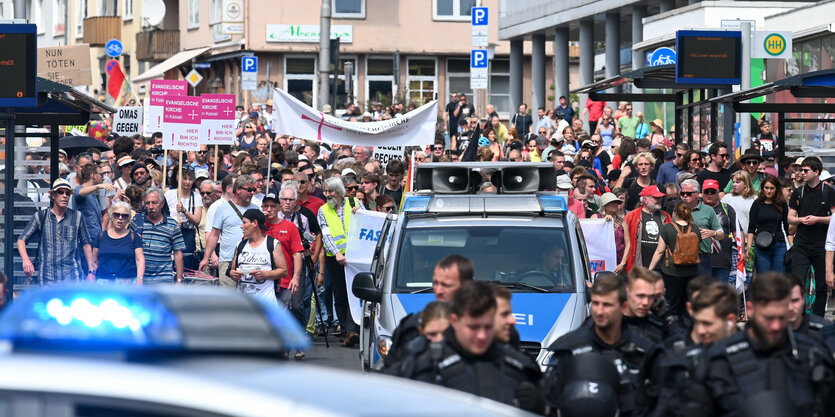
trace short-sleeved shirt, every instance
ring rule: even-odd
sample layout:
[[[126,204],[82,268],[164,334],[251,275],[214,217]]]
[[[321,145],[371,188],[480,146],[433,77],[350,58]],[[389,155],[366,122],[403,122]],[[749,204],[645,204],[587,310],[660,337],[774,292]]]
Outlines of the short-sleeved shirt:
[[[813,188],[806,185],[794,191],[791,196],[789,202],[789,208],[796,211],[798,217],[813,216],[819,216],[826,217],[830,216],[830,209],[835,206],[835,190],[821,182]],[[816,224],[809,226],[803,225],[801,222],[797,227],[794,243],[807,247],[823,247],[826,237],[826,233],[828,228],[828,224]],[[824,197],[823,187],[827,187],[826,194],[826,201]]]
[[[594,101],[589,98],[587,98],[584,108],[588,109],[589,115],[589,121],[595,122],[599,120],[601,116],[606,105],[606,101]]]
[[[695,277],[698,273],[698,264],[690,265],[675,265],[671,259],[667,259],[675,249],[676,245],[676,240],[678,233],[673,223],[663,224],[661,231],[661,235],[669,251],[665,251],[663,260],[660,262],[663,274],[680,277]],[[696,226],[691,224],[690,226],[686,226],[676,225],[681,229],[682,233],[686,232],[688,227],[692,227],[692,232],[700,237],[700,229]],[[709,240],[705,239],[701,239],[700,246],[706,242],[710,245]],[[713,213],[713,208],[705,205],[705,207]]]
[[[715,231],[722,230],[722,226],[713,208],[700,202],[696,207],[692,209],[692,213],[693,221],[698,228]],[[702,239],[700,243],[700,253],[704,254],[708,254],[712,252],[712,248],[711,239]]]
[[[145,262],[145,272],[144,279],[149,280],[167,280],[173,278],[173,252],[185,250],[185,245],[180,228],[175,221],[168,217],[164,217],[159,223],[155,224],[141,214],[134,217],[130,225],[131,230],[140,235],[142,239]]]
[[[642,266],[649,267],[657,247],[661,229],[664,224],[664,218],[659,210],[651,214],[646,213],[642,209],[641,214],[641,238],[640,245]]]
[[[93,247],[98,249],[98,268],[96,274],[96,279],[137,278],[136,257],[135,249],[139,248],[143,248],[142,237],[132,231],[121,238],[115,239],[110,237],[107,231],[103,231],[101,234],[94,237]]]
[[[39,252],[37,256],[40,262],[36,282],[42,284],[53,284],[57,282],[76,281],[81,279],[83,273],[80,255],[80,250],[84,245],[93,243],[83,217],[77,210],[67,209],[63,217],[59,220],[51,209],[47,208],[36,213],[19,238],[27,243],[35,237],[40,236]]]
[[[235,250],[238,244],[243,238],[243,232],[241,228],[242,222],[241,218],[234,210],[230,204],[235,204],[230,201],[220,205],[214,215],[212,227],[220,230],[221,234],[219,239],[220,249],[219,261],[224,262],[230,262],[234,255]],[[245,207],[236,205],[238,211],[242,214],[249,209],[260,209],[257,205],[250,203],[250,205]]]
[[[180,225],[189,229],[191,225],[185,215],[177,212],[177,190],[169,190],[165,192],[165,198],[171,212],[170,217],[176,221],[176,216],[179,215],[180,219]],[[188,212],[193,214],[198,207],[202,209],[203,204],[201,195],[199,194],[197,190],[192,190],[190,196],[188,193],[184,193],[180,199],[184,207]]]
[[[74,190],[72,198],[74,201],[73,207],[80,212],[84,218],[87,229],[89,234],[92,238],[99,235],[102,230],[102,207],[97,193],[94,192],[85,197],[80,195],[80,191],[83,186],[76,186]]]
[[[724,190],[726,186],[730,183],[731,175],[729,169],[723,168],[718,172],[714,172],[708,169],[702,170],[697,176],[697,180],[700,184],[704,184],[704,181],[710,179],[716,180],[718,182],[720,190]]]
[[[307,199],[304,202],[300,202],[299,205],[308,209],[313,213],[318,213],[320,207],[325,204],[325,201],[313,195],[309,195]]]
[[[286,220],[281,220],[277,223],[267,223],[268,230],[266,234],[278,240],[281,245],[281,247],[287,268],[287,274],[280,279],[280,288],[289,288],[289,284],[293,276],[294,267],[293,254],[304,251],[298,229],[296,225]]]
[[[637,117],[633,116],[634,117],[623,116],[617,120],[617,125],[623,135],[628,137],[635,138],[636,131],[640,121]]]
[[[755,174],[752,178],[752,185],[755,191],[758,192],[760,188],[761,180],[760,176]],[[727,185],[725,186],[723,191],[726,193],[730,193],[732,191],[733,183],[732,181],[728,181]]]

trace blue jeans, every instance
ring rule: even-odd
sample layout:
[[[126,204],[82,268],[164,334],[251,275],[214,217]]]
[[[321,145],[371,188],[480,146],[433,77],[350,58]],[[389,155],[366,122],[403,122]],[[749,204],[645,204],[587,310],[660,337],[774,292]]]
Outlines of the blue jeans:
[[[324,272],[324,278],[323,285],[317,289],[318,301],[317,309],[322,312],[322,319],[326,322],[330,321],[332,324],[336,325],[338,321],[335,317],[334,310],[333,286],[331,278],[323,266],[320,266],[319,272]],[[319,317],[318,311],[315,318],[317,324],[323,324]]]
[[[719,281],[724,283],[728,278],[730,275],[730,269],[718,268],[712,268],[712,270],[711,275]]]
[[[780,272],[785,272],[784,260],[785,254],[787,250],[785,242],[775,242],[768,248],[764,249],[757,246],[755,249],[756,254],[755,261],[756,269],[758,273],[762,273],[771,271]]]

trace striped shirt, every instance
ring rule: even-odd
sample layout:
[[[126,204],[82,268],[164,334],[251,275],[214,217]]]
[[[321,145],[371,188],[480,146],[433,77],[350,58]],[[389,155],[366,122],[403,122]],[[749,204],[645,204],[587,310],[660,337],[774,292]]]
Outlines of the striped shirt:
[[[169,217],[164,217],[159,223],[155,224],[142,215],[138,213],[131,222],[130,229],[140,235],[143,240],[143,249],[145,260],[144,280],[172,280],[174,276],[173,263],[173,252],[185,250],[185,245],[180,228],[174,220]]]
[[[36,282],[40,284],[52,284],[62,282],[79,280],[85,276],[82,270],[81,256],[83,247],[92,243],[84,218],[75,210],[68,208],[63,217],[59,220],[51,209],[47,208],[39,211],[22,232],[20,239],[28,243],[34,237],[40,235],[39,253],[37,255],[40,262]]]

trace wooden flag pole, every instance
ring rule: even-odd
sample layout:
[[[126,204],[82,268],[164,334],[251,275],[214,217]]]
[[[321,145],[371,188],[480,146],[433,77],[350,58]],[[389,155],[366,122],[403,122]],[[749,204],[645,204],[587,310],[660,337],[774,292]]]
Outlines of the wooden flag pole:
[[[161,187],[163,191],[164,193],[166,189],[167,171],[167,157],[168,159],[167,151],[164,147],[163,149],[163,159],[162,163],[163,175]]]
[[[219,145],[215,145],[214,154],[214,161],[215,159],[213,170],[213,175],[212,179],[217,182],[218,169],[219,163],[220,165],[219,156]]]

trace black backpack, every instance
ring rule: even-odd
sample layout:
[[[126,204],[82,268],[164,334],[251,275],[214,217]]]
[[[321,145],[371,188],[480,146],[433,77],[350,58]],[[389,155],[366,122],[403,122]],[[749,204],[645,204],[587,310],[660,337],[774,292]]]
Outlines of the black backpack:
[[[274,254],[273,254],[275,247],[276,241],[277,240],[270,236],[266,236],[267,245],[267,249],[270,254],[270,259],[272,271],[276,269]],[[236,260],[241,251],[243,250],[245,245],[248,243],[249,239],[243,239],[237,246],[233,256],[233,260]],[[230,262],[228,267],[225,273],[227,277],[231,277],[230,273],[233,262]]]

